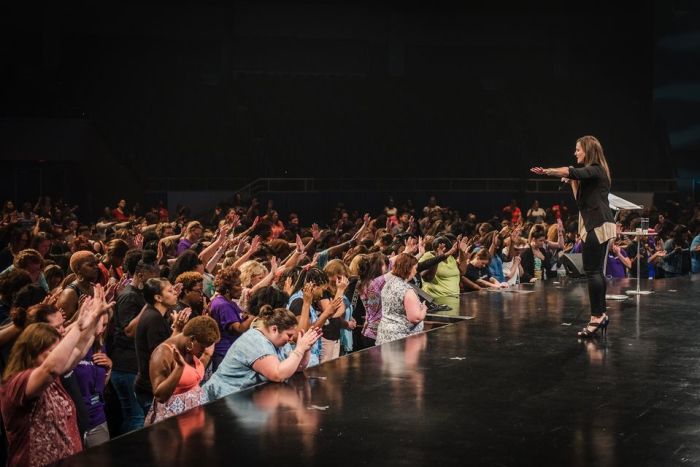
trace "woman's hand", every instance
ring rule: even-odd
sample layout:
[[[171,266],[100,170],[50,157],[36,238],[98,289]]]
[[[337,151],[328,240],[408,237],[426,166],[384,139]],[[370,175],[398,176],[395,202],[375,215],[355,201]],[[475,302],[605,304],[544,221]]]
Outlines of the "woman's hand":
[[[409,237],[406,241],[404,252],[405,253],[411,255],[415,254],[416,251],[418,247],[417,242],[417,240],[413,237]]]
[[[311,227],[312,238],[315,242],[319,242],[320,241],[321,231],[317,223],[313,223]]]
[[[181,332],[188,320],[191,314],[191,309],[188,307],[178,312],[174,311],[171,312],[172,325],[172,329],[177,332]]]
[[[313,300],[313,292],[315,285],[312,282],[306,283],[303,288],[303,302],[309,304],[311,304]]]
[[[186,363],[182,355],[179,351],[174,345],[172,348],[173,354],[173,358],[174,362],[177,367],[183,367]]]
[[[349,281],[347,277],[343,276],[338,276],[336,279],[336,284],[337,290],[339,294],[344,294],[344,293],[347,288],[349,284]]]
[[[321,329],[317,327],[313,327],[305,332],[301,330],[299,331],[297,339],[297,347],[304,353],[310,350],[311,348],[322,335]]]
[[[111,371],[112,365],[112,361],[105,353],[101,352],[93,353],[93,363],[99,366],[102,366],[106,368],[108,372]]]
[[[422,257],[425,253],[425,245],[424,238],[421,236],[419,236],[418,239],[418,255]]]
[[[538,175],[547,175],[544,168],[540,167],[534,167],[530,169],[531,172]]]

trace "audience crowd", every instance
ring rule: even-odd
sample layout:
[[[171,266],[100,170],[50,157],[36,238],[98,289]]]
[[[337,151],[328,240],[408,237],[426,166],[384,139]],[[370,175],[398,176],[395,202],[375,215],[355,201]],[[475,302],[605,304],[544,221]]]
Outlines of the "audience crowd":
[[[346,210],[339,204],[323,228],[292,212],[284,222],[269,201],[265,210],[255,199],[245,205],[238,196],[231,205],[218,205],[207,219],[193,220],[185,207],[172,217],[162,203],[145,213],[121,200],[93,224],[77,218],[77,208],[44,196],[36,205],[24,203],[18,211],[12,201],[4,203],[0,225],[0,359],[1,370],[0,403],[4,454],[9,465],[43,465],[209,401],[265,381],[283,381],[303,369],[358,350],[421,332],[427,312],[442,298],[485,289],[509,288],[519,283],[546,280],[565,274],[562,254],[581,252],[578,215],[561,202],[544,209],[536,200],[529,209],[520,209],[515,199],[489,220],[439,205],[434,196],[421,211],[409,201],[398,207],[392,198],[376,217]],[[700,205],[671,203],[666,210],[626,211],[619,214],[619,236],[611,244],[605,273],[612,278],[636,276],[638,259],[641,277],[653,279],[700,273]],[[649,217],[656,236],[645,236],[640,244],[621,233],[638,229],[641,217]]]

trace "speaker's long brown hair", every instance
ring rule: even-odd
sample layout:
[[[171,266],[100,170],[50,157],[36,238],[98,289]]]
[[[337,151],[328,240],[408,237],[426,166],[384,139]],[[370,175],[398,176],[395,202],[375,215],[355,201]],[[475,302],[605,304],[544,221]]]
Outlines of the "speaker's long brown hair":
[[[596,163],[603,167],[607,175],[609,181],[611,181],[611,177],[609,167],[603,151],[602,145],[596,137],[588,135],[579,138],[577,141],[581,146],[585,154],[584,163],[587,166]]]

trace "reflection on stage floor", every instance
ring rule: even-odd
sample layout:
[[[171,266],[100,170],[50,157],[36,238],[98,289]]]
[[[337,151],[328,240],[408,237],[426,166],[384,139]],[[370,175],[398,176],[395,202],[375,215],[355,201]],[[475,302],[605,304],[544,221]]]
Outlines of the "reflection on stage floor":
[[[174,465],[210,467],[216,465],[509,465],[604,466],[627,465],[700,465],[700,338],[700,278],[682,278],[642,284],[656,293],[608,303],[611,322],[607,339],[579,340],[575,334],[588,320],[586,281],[569,280],[520,286],[519,291],[473,292],[451,300],[455,306],[428,332],[350,355],[298,374],[286,384],[268,384],[238,393],[67,459],[66,465],[105,466]],[[622,280],[609,284],[608,294],[622,294],[636,286],[633,280]]]

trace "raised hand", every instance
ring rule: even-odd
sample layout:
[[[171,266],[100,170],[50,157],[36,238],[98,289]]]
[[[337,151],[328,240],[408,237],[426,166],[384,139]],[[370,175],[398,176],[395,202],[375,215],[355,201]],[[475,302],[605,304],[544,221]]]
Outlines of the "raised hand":
[[[463,238],[459,243],[459,248],[463,255],[469,255],[472,245],[473,239]]]
[[[544,168],[540,167],[534,167],[530,169],[531,172],[538,175],[546,175],[545,170]]]
[[[275,277],[277,273],[279,268],[277,259],[274,255],[270,260],[270,273]]]
[[[435,252],[437,256],[439,256],[445,254],[446,246],[444,243],[439,243],[435,249]]]
[[[261,237],[257,234],[253,239],[253,240],[250,246],[250,253],[253,254],[257,252],[261,244]]]
[[[451,250],[448,250],[446,254],[447,256],[451,256],[453,255],[459,250],[461,241],[462,241],[462,235],[459,235],[456,240],[452,245],[450,249]]]
[[[336,279],[336,285],[337,289],[340,293],[344,293],[347,288],[349,284],[349,281],[347,277],[343,276],[338,276]]]
[[[313,223],[311,227],[311,229],[312,237],[315,242],[319,242],[320,241],[321,231],[317,223]]]
[[[315,285],[311,282],[304,284],[303,291],[303,302],[308,303],[312,303],[314,295],[314,289]]]
[[[422,256],[425,254],[425,242],[423,237],[419,235],[418,240],[418,253],[421,257]]]
[[[313,327],[305,332],[300,330],[298,334],[297,341],[297,347],[304,353],[310,349],[322,335],[321,329],[317,327]]]
[[[174,311],[171,312],[172,325],[172,329],[178,332],[181,332],[184,326],[187,322],[191,314],[191,309],[188,307],[178,312]]]
[[[302,253],[304,251],[305,247],[301,238],[299,234],[297,234],[296,237],[296,250],[298,253]]]
[[[177,283],[173,286],[173,293],[177,295],[179,297],[183,289],[183,283],[179,282],[181,283]]]
[[[404,252],[408,254],[413,255],[417,249],[418,248],[417,241],[414,237],[409,237],[406,241]]]
[[[371,221],[371,216],[368,214],[370,213],[365,213],[363,217],[363,224],[364,226],[368,226]]]

